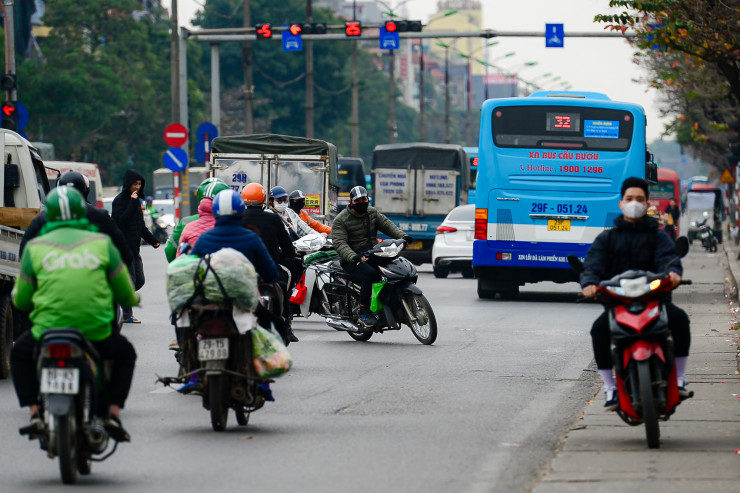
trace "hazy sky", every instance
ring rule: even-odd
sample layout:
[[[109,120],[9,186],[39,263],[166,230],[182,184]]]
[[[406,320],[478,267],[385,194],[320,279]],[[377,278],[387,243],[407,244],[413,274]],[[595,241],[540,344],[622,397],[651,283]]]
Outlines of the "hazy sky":
[[[565,37],[564,48],[546,48],[544,38],[498,37],[499,44],[489,49],[489,59],[493,59],[505,53],[515,51],[516,55],[496,63],[506,68],[515,68],[525,62],[537,61],[538,65],[520,70],[520,76],[528,81],[548,72],[558,75],[572,85],[573,90],[586,90],[606,93],[613,100],[637,103],[645,108],[648,121],[647,133],[649,142],[659,137],[663,130],[665,120],[660,121],[656,101],[659,92],[633,80],[644,78],[645,72],[631,61],[633,50],[625,40],[602,38],[572,38]],[[608,0],[481,0],[484,10],[484,28],[504,32],[527,31],[544,31],[545,23],[562,23],[566,32],[603,32],[603,25],[592,23],[595,14],[608,11]],[[408,9],[409,18],[428,20],[429,15],[437,11],[437,0],[385,0],[386,4]],[[180,24],[188,24],[195,11],[200,9],[205,0],[178,0]],[[169,7],[169,0],[163,0],[163,6]]]

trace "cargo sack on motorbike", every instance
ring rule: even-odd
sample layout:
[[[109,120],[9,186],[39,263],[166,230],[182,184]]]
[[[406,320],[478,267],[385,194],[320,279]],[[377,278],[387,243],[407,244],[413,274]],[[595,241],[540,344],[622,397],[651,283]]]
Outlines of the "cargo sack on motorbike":
[[[381,302],[379,298],[380,293],[387,282],[386,280],[381,282],[372,284],[372,293],[370,309],[373,314],[377,312],[382,311],[383,307]]]
[[[320,251],[307,256],[304,259],[304,264],[308,265],[330,261],[338,259],[338,253],[334,250],[329,250],[325,251]]]
[[[236,307],[245,311],[253,311],[256,307],[259,300],[258,279],[254,266],[243,254],[232,248],[224,248],[210,255],[210,264],[220,280],[227,295],[233,302]],[[215,276],[207,274],[204,280],[204,294],[206,299],[210,301],[224,301],[224,295]]]
[[[292,360],[285,346],[273,332],[258,326],[251,331],[253,347],[254,365],[257,376],[265,378],[272,378],[280,376],[289,371],[292,365]]]
[[[166,287],[170,310],[174,312],[186,305],[195,292],[196,288],[195,280],[201,259],[193,255],[181,255],[168,265],[167,272],[167,282]]]
[[[305,272],[301,277],[299,281],[293,290],[289,301],[294,304],[300,305],[304,303],[307,292],[307,288],[305,284]]]

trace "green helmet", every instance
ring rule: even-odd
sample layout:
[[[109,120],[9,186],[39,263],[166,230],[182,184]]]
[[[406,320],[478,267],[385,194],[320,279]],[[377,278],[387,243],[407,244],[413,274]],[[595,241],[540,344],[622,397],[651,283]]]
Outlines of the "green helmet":
[[[204,198],[213,198],[220,192],[224,190],[228,190],[231,188],[224,182],[218,178],[208,178],[201,183],[197,190],[197,199],[199,202]]]
[[[64,186],[58,186],[49,193],[46,202],[46,214],[48,221],[52,222],[76,220],[85,217],[86,211],[86,206],[85,201],[81,193],[72,187]]]

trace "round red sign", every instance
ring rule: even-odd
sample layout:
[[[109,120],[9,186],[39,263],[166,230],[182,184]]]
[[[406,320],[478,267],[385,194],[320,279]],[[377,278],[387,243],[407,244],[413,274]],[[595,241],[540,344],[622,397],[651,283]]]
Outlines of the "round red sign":
[[[165,128],[164,135],[164,139],[167,144],[172,147],[179,147],[184,144],[187,140],[188,136],[188,132],[186,128],[182,125],[178,123],[172,123]]]

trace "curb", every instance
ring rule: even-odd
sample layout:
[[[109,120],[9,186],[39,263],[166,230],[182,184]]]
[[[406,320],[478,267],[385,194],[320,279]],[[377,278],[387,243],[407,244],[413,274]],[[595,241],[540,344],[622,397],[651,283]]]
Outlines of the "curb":
[[[723,267],[725,271],[724,290],[724,296],[729,300],[739,301],[738,285],[732,270],[731,261],[727,249],[723,246],[722,250],[724,255]]]

